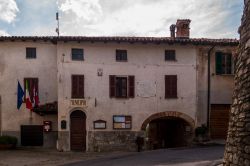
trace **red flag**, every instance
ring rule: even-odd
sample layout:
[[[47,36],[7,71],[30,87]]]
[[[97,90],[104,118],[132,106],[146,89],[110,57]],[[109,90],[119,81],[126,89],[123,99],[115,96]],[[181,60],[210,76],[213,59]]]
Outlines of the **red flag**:
[[[32,105],[29,93],[28,86],[28,82],[26,79],[26,90],[25,88],[26,92],[25,100],[26,104],[26,108],[31,110],[32,109]]]

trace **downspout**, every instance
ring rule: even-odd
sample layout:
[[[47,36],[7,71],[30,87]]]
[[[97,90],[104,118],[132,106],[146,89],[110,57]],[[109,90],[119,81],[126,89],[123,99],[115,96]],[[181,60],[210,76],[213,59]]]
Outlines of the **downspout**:
[[[216,47],[214,46],[213,46],[209,49],[208,54],[208,67],[207,82],[208,80],[207,87],[207,126],[209,134],[210,132],[210,110],[211,106],[210,101],[210,95],[211,97],[210,93],[211,85],[211,81],[210,72],[211,74],[210,69],[211,54],[212,50]]]

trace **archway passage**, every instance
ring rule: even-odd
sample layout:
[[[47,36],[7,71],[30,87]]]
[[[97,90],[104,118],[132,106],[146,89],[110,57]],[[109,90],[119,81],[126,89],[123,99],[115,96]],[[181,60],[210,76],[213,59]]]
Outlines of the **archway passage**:
[[[70,116],[70,142],[71,150],[80,151],[85,151],[86,149],[86,116],[83,111],[77,110],[73,112],[72,112]]]
[[[186,130],[187,126],[189,126],[187,122],[182,119],[173,117],[166,117],[164,118],[160,118],[152,121],[148,124],[147,131],[148,138],[149,142],[148,143],[150,147],[150,149],[169,148],[187,146],[186,134]]]
[[[146,141],[147,149],[172,148],[175,147],[180,147],[184,146],[189,145],[192,140],[194,127],[195,124],[193,119],[189,116],[185,114],[180,112],[170,111],[165,111],[167,112],[162,112],[154,114],[147,118],[143,123],[141,129],[146,131],[146,137],[147,137]]]

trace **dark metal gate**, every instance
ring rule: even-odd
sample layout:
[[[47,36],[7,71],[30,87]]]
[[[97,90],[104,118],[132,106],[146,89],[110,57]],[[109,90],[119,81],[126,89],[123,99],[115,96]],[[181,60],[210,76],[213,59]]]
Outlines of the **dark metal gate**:
[[[43,146],[43,126],[41,125],[22,125],[21,128],[21,145],[24,146]]]

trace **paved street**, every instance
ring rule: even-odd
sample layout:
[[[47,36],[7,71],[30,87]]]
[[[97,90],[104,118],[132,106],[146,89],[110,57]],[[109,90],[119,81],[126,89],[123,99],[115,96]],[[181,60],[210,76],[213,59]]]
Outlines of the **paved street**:
[[[211,147],[182,148],[172,149],[166,149],[136,153],[131,153],[106,157],[102,157],[97,159],[87,160],[80,162],[65,165],[67,166],[117,166],[115,165],[124,166],[166,166],[164,165],[171,166],[204,166],[217,165],[222,160],[224,150],[224,146],[215,146]]]

